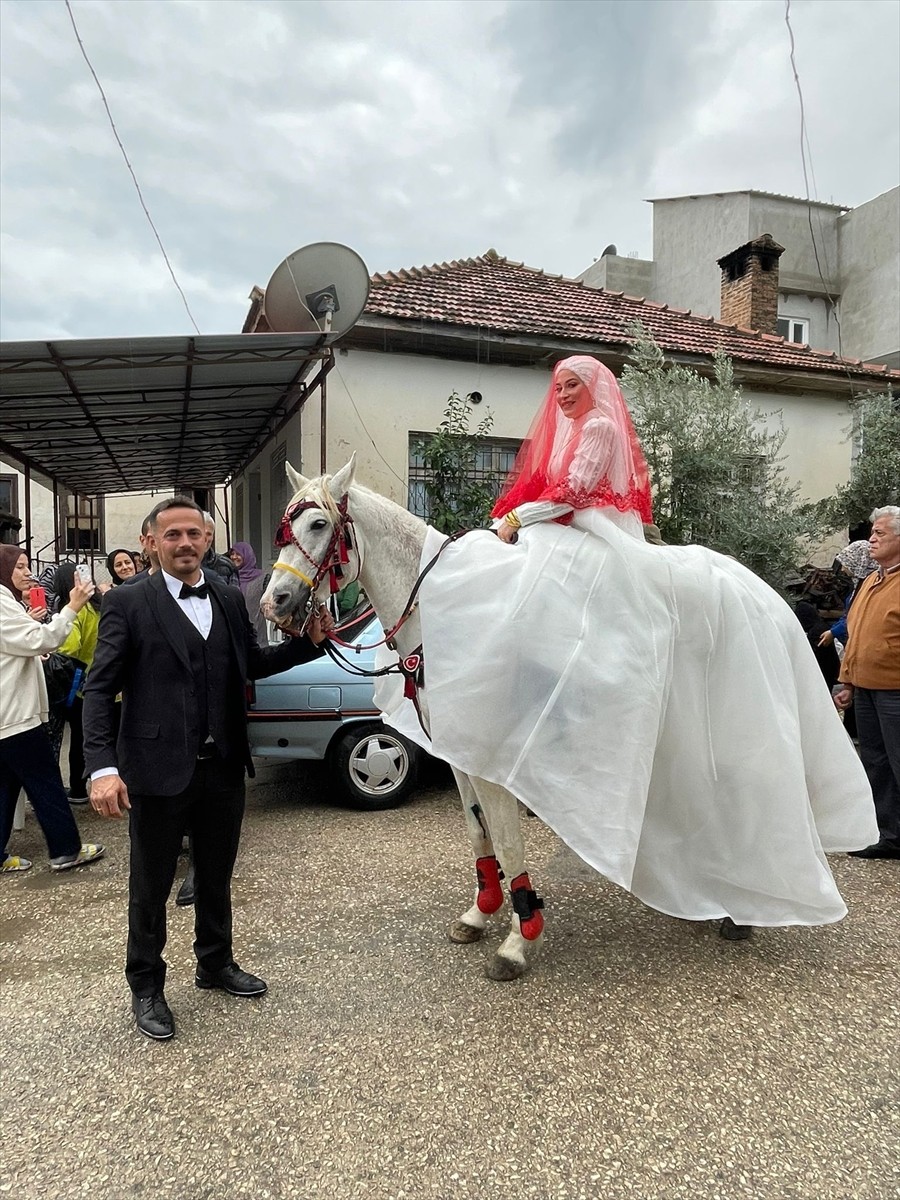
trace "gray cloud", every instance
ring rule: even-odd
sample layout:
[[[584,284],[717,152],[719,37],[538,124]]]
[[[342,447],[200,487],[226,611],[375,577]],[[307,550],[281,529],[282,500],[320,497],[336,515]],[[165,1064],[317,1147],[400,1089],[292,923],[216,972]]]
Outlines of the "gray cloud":
[[[548,270],[576,274],[609,242],[650,254],[650,214],[641,197],[746,187],[800,193],[798,122],[781,0],[634,0],[585,4],[498,0],[392,3],[385,0],[322,3],[72,0],[76,19],[160,233],[203,333],[239,329],[252,283],[263,284],[284,254],[312,240],[340,240],[354,247],[375,271],[482,253],[488,247]],[[2,329],[4,338],[181,332],[191,329],[138,201],[61,2],[7,0],[2,6]],[[895,184],[898,172],[897,76],[888,59],[896,45],[897,7],[874,0],[795,0],[793,11],[819,194],[855,204]]]

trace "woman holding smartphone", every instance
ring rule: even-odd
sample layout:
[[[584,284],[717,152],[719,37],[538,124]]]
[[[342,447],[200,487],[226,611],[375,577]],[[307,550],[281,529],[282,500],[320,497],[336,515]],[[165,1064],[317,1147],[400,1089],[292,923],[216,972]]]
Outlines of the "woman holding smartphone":
[[[9,853],[6,845],[12,829],[14,808],[20,788],[24,788],[47,842],[52,871],[61,871],[95,861],[105,853],[102,843],[82,843],[45,726],[48,715],[48,703],[41,656],[57,649],[71,631],[78,615],[93,595],[93,583],[75,582],[65,606],[45,624],[46,608],[25,605],[24,596],[33,586],[28,557],[18,546],[0,545],[0,846],[2,850],[1,873],[24,871],[32,865],[27,859]]]

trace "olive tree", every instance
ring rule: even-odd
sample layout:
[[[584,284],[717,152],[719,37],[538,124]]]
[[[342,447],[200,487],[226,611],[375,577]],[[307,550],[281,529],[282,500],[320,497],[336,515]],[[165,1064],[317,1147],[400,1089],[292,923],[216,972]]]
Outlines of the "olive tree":
[[[435,528],[445,533],[486,525],[496,494],[488,482],[478,478],[477,463],[481,440],[488,436],[493,425],[493,414],[487,410],[475,429],[471,430],[472,406],[454,390],[448,398],[440,425],[434,433],[420,438],[415,448],[423,469],[428,519]]]
[[[660,347],[638,327],[633,328],[636,339],[622,381],[648,465],[653,493],[654,519],[665,542],[675,544],[701,544],[734,557],[781,591],[807,560],[811,544],[820,540],[825,530],[812,505],[802,502],[798,488],[786,478],[782,454],[785,432],[780,418],[753,409],[734,381],[731,361],[723,354],[714,355],[712,379],[687,366],[666,362]]]
[[[849,483],[837,488],[832,496],[818,503],[818,512],[829,529],[853,528],[867,521],[873,509],[891,504],[900,504],[900,401],[889,392],[875,393],[862,394],[853,404],[853,423],[846,433],[854,439],[856,452],[852,463]]]

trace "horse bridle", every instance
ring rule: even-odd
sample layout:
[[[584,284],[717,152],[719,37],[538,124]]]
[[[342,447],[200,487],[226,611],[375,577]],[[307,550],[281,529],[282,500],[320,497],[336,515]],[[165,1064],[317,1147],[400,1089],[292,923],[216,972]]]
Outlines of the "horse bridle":
[[[346,492],[336,504],[338,519],[321,561],[317,562],[299,542],[293,532],[292,523],[303,512],[313,509],[326,513],[321,504],[311,500],[299,501],[285,509],[274,540],[279,549],[292,544],[313,567],[313,577],[288,564],[276,562],[272,568],[288,571],[309,586],[309,591],[304,620],[297,636],[302,636],[315,609],[317,587],[329,573],[331,593],[335,593],[353,580],[344,580],[343,567],[349,562],[349,552],[353,547],[350,529],[353,523],[348,509],[349,497]],[[399,619],[385,634],[382,640],[365,647],[344,642],[332,633],[324,643],[327,654],[350,673],[358,676],[375,677],[398,673],[403,676],[405,696],[413,702],[421,726],[430,739],[430,734],[420,708],[418,689],[424,684],[424,657],[421,643],[412,654],[399,657],[399,661],[371,671],[353,663],[329,643],[333,641],[358,653],[363,649],[373,649],[383,644],[396,651],[395,636],[416,610],[418,592],[424,580],[447,547],[470,531],[463,529],[449,536],[419,574]]]
[[[345,492],[336,506],[338,518],[321,561],[317,562],[300,543],[294,534],[292,526],[294,520],[305,511],[314,509],[326,513],[320,504],[312,500],[302,500],[288,506],[283,515],[274,539],[275,545],[282,549],[292,544],[313,568],[312,577],[297,568],[285,563],[277,562],[273,564],[273,570],[282,570],[293,574],[310,588],[305,611],[305,618],[300,631],[301,636],[316,608],[316,593],[321,582],[328,574],[332,596],[349,582],[344,579],[344,568],[349,561],[349,552],[353,547],[351,532],[352,520],[348,511],[348,496]]]

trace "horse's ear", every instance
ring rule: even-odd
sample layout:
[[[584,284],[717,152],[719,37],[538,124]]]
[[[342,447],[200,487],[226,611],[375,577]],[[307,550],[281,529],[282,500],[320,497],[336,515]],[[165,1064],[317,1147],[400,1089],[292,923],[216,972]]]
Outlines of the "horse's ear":
[[[305,477],[295,470],[289,462],[285,462],[285,467],[287,476],[293,488],[293,494],[296,494],[308,486],[309,481]]]
[[[334,497],[339,498],[346,494],[353,482],[355,470],[356,453],[354,452],[349,462],[331,477],[330,490]]]

